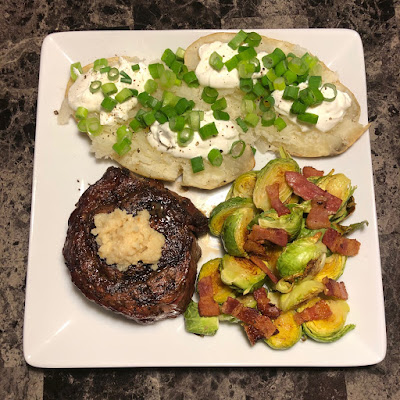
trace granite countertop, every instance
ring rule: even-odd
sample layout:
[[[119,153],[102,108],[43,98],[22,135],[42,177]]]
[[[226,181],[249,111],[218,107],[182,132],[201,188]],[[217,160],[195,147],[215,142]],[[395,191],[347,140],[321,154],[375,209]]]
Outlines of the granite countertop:
[[[334,0],[279,0],[270,2],[258,0],[224,0],[176,1],[172,4],[157,0],[88,2],[39,0],[18,2],[5,0],[1,2],[0,27],[0,153],[0,197],[0,277],[0,398],[5,399],[247,399],[400,399],[400,337],[399,296],[400,289],[399,230],[399,182],[400,139],[399,128],[400,2],[396,0],[360,0],[355,2]],[[388,346],[386,359],[377,365],[360,368],[339,368],[317,369],[295,368],[170,368],[106,369],[39,369],[28,366],[23,358],[22,335],[31,199],[31,187],[35,141],[35,125],[41,43],[47,34],[59,31],[109,29],[145,29],[234,28],[239,27],[264,28],[349,28],[359,32],[363,42],[367,77],[369,120],[373,124],[370,131],[385,298]]]

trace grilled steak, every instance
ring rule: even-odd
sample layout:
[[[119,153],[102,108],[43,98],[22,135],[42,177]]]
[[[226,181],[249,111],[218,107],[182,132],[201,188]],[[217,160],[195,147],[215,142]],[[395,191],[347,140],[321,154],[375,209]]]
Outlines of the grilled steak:
[[[206,217],[195,207],[191,201],[167,189],[159,182],[149,179],[138,178],[125,169],[110,167],[99,181],[87,189],[82,195],[68,221],[68,230],[63,252],[66,264],[70,271],[72,280],[88,299],[140,323],[152,323],[162,319],[176,317],[185,310],[193,294],[198,262],[201,252],[195,237],[204,233],[208,230]],[[98,254],[98,247],[95,237],[91,232],[94,227],[94,216],[99,213],[108,213],[119,208],[133,215],[146,208],[150,214],[150,226],[165,236],[165,242],[157,270],[153,270],[151,266],[139,263],[124,272],[119,271],[115,265],[108,265]]]

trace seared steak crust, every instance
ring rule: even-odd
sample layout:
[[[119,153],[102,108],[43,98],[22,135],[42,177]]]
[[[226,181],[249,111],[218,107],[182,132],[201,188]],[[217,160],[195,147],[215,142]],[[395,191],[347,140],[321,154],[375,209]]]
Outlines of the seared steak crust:
[[[125,169],[110,167],[99,181],[87,189],[82,195],[69,219],[67,235],[63,250],[63,254],[73,282],[87,298],[109,309],[122,314],[140,323],[151,323],[161,319],[176,317],[185,310],[193,294],[198,262],[201,252],[195,237],[208,231],[207,218],[195,207],[191,201],[167,189],[159,182],[149,179],[138,178]],[[115,265],[111,266],[98,256],[98,245],[91,231],[94,227],[94,216],[99,213],[112,212],[116,207],[134,215],[146,208],[150,214],[150,226],[165,236],[166,240],[156,272],[149,265],[139,264],[131,267],[125,272],[119,271]]]

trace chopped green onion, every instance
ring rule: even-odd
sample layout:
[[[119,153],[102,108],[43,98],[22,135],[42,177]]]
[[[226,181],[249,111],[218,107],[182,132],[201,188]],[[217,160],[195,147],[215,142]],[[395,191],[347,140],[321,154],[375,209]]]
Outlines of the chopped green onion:
[[[143,115],[147,112],[143,109],[139,109],[135,117],[141,124],[143,128],[146,126],[143,119]]]
[[[275,90],[274,89],[272,81],[271,82],[267,75],[265,75],[261,77],[261,83],[263,86],[271,91]],[[273,70],[271,70],[274,77],[274,79],[276,79],[276,75],[274,74]]]
[[[276,48],[273,52],[263,57],[262,60],[263,63],[266,68],[270,69],[276,66],[278,63],[286,58],[285,54],[278,48]]]
[[[305,73],[305,74],[297,76],[296,81],[299,83],[306,82],[308,78],[308,72]]]
[[[236,159],[242,156],[245,150],[246,145],[244,141],[243,140],[239,140],[234,142],[233,141],[231,148],[229,152],[230,155],[231,153],[232,158]]]
[[[226,97],[222,97],[214,102],[214,104],[212,104],[211,108],[213,111],[222,110],[226,108],[227,106],[227,102],[225,98]]]
[[[251,113],[256,111],[256,105],[254,101],[249,99],[243,99],[241,103],[241,110],[243,114]]]
[[[282,98],[286,100],[295,100],[298,98],[299,88],[300,87],[294,86],[286,86],[283,93]]]
[[[235,68],[236,68],[240,60],[239,59],[237,55],[235,55],[230,59],[225,62],[225,66],[226,66],[228,71],[230,72],[231,71]]]
[[[113,94],[117,93],[118,90],[115,84],[110,82],[102,85],[101,88],[102,91],[105,96],[109,96]]]
[[[124,138],[128,138],[130,141],[132,137],[132,133],[126,125],[123,125],[119,127],[116,132],[117,139],[117,143],[122,141]]]
[[[204,170],[204,165],[203,158],[200,156],[196,156],[198,157],[195,157],[190,160],[193,173],[197,173]]]
[[[148,126],[152,125],[156,120],[154,113],[154,111],[149,111],[142,115],[143,122]]]
[[[319,89],[315,87],[313,87],[309,88],[311,92],[312,92],[315,99],[315,101],[314,105],[322,103],[324,101],[324,97],[322,93]]]
[[[335,85],[330,83],[327,83],[323,85],[321,89],[321,92],[326,88],[332,89],[333,93],[333,97],[325,97],[324,95],[324,100],[330,102],[334,101],[336,99],[337,95],[337,90]]]
[[[275,73],[278,77],[282,76],[288,69],[287,62],[285,58],[284,60],[282,60],[276,65],[274,69]]]
[[[289,84],[296,82],[297,78],[297,74],[289,70],[287,70],[283,75],[284,78],[287,85],[291,85]]]
[[[210,150],[207,157],[211,165],[219,167],[222,163],[223,162],[223,158],[221,153],[219,149],[214,148]]]
[[[259,116],[255,113],[249,113],[245,116],[244,121],[244,122],[253,127],[254,127],[258,124],[259,120]]]
[[[169,126],[172,131],[177,132],[182,131],[184,127],[185,123],[185,118],[182,116],[177,116],[170,119],[169,120]]]
[[[119,80],[123,83],[127,83],[130,84],[132,83],[132,79],[131,78],[126,72],[122,71],[120,71],[120,75],[123,77]]]
[[[302,59],[298,57],[295,57],[289,61],[288,64],[288,69],[297,74],[297,75],[301,75],[305,74],[308,70],[308,66],[307,65]]]
[[[88,112],[87,108],[83,107],[78,107],[75,114],[75,117],[79,120],[87,118],[88,114]]]
[[[308,79],[308,87],[312,87],[319,88],[321,86],[322,82],[322,77],[320,76],[309,76]]]
[[[120,92],[116,94],[115,99],[116,100],[120,103],[122,103],[133,97],[133,95],[130,89],[126,88],[123,88]]]
[[[179,47],[178,48],[175,54],[178,61],[183,61],[184,59],[185,54],[185,50],[183,48]]]
[[[293,102],[291,107],[290,112],[294,114],[302,114],[306,111],[307,107],[307,105],[297,100]]]
[[[169,105],[161,108],[161,111],[165,114],[168,119],[169,120],[177,116],[177,114],[176,109]]]
[[[218,135],[218,131],[216,127],[215,122],[213,122],[200,127],[199,132],[200,137],[204,140],[206,140],[214,136],[216,136]]]
[[[178,115],[181,115],[187,111],[192,108],[192,103],[187,100],[186,98],[180,98],[175,106],[175,110],[176,110]]]
[[[271,126],[273,125],[276,118],[276,116],[275,112],[271,109],[270,109],[263,114],[261,120],[261,125],[266,127]]]
[[[180,80],[183,80],[183,76],[188,72],[188,69],[186,65],[184,64],[182,64],[182,66],[181,70],[177,76]]]
[[[137,97],[138,100],[140,104],[146,107],[150,96],[148,92],[144,91],[145,92],[141,92]]]
[[[108,73],[111,69],[111,67],[109,66],[104,67],[100,68],[100,72],[101,74],[105,73]]]
[[[139,64],[135,64],[131,66],[132,71],[135,72],[140,70],[140,68]]]
[[[79,120],[79,121],[77,125],[79,131],[82,132],[87,132],[87,126],[86,119],[83,119]]]
[[[305,53],[302,57],[303,62],[307,65],[309,69],[312,69],[318,62],[318,58],[316,57],[311,56],[309,53]]]
[[[247,33],[246,33],[242,30],[241,30],[228,42],[228,46],[234,50],[235,50],[245,41],[247,37]]]
[[[169,67],[171,67],[172,63],[176,60],[176,56],[172,50],[168,49],[166,49],[163,54],[161,58],[162,61]]]
[[[249,129],[245,122],[239,117],[236,120],[236,122],[241,129],[246,133],[248,130]]]
[[[162,102],[154,97],[153,96],[149,96],[147,102],[146,101],[147,106],[154,110],[159,110],[162,106]]]
[[[129,152],[131,148],[131,140],[129,140],[126,136],[121,142],[115,143],[112,147],[115,152],[120,156],[122,156]]]
[[[247,44],[245,45],[239,46],[237,50],[238,52],[239,53],[240,53],[248,49],[249,47]]]
[[[163,111],[157,110],[154,115],[157,121],[161,124],[162,124],[168,121],[168,120],[167,116],[162,112]]]
[[[199,85],[199,83],[196,75],[194,71],[189,71],[183,75],[183,79],[189,87],[198,87]]]
[[[248,33],[246,38],[245,41],[249,46],[254,47],[258,47],[261,41],[261,37],[258,33],[254,32],[249,32],[251,33]]]
[[[273,81],[273,83],[275,90],[284,90],[286,86],[284,79],[285,78],[279,77]]]
[[[129,125],[134,132],[136,132],[143,128],[142,123],[136,118],[134,118],[130,123]]]
[[[250,78],[240,78],[240,88],[243,92],[248,93],[252,91],[253,89],[253,80]]]
[[[274,125],[277,129],[279,131],[283,130],[287,125],[284,120],[280,117],[279,117],[275,119],[274,124]]]
[[[180,98],[173,93],[168,91],[164,91],[162,96],[163,106],[170,106],[175,107],[175,106],[178,102]]]
[[[316,124],[319,116],[317,114],[309,113],[303,113],[305,114],[301,114],[297,115],[297,120],[311,124]]]
[[[217,71],[219,71],[223,68],[224,64],[224,63],[221,56],[216,52],[214,51],[211,55],[209,59],[209,63],[212,68]]]
[[[90,83],[89,90],[91,93],[95,93],[100,90],[100,89],[102,85],[101,81],[97,80]]]
[[[96,71],[100,71],[101,68],[108,66],[108,60],[104,58],[101,58],[94,61],[93,70]]]
[[[200,127],[200,122],[201,120],[199,111],[193,111],[188,114],[188,116],[187,121],[190,128],[194,130],[199,131]]]
[[[108,96],[104,98],[101,104],[101,105],[106,111],[111,112],[117,104],[117,102],[116,100]]]
[[[82,67],[80,62],[75,63],[71,64],[70,69],[70,75],[72,80],[75,81],[78,77],[80,75],[83,73]]]
[[[261,83],[262,82],[257,81],[255,85],[253,87],[253,91],[256,95],[258,97],[265,96],[269,94],[269,90],[268,92]]]
[[[166,70],[162,72],[160,76],[160,84],[163,89],[168,89],[174,86],[177,78],[176,79],[176,75],[173,71],[167,70]]]
[[[181,61],[175,60],[170,67],[171,70],[177,75],[179,75],[181,72],[183,68],[183,63]]]
[[[129,88],[129,89],[132,93],[133,97],[137,97],[139,93],[137,89],[135,89]]]
[[[240,79],[241,78],[251,78],[253,74],[255,71],[255,66],[254,64],[249,62],[250,61],[240,61],[237,67]]]
[[[93,136],[97,136],[102,132],[103,128],[104,127],[100,125],[100,122],[98,118],[96,117],[91,117],[86,119],[87,131]]]
[[[259,73],[261,69],[260,60],[256,57],[255,57],[248,61],[251,63],[255,65],[255,72],[258,73]]]
[[[152,79],[148,79],[145,84],[144,87],[145,91],[150,94],[155,92],[157,90],[158,86],[157,82]]]
[[[269,97],[260,99],[259,107],[262,112],[265,112],[271,109],[275,103],[275,98],[274,100],[273,96],[267,96]]]
[[[117,80],[119,76],[119,70],[116,68],[114,67],[110,69],[107,74],[108,79],[112,81]]]
[[[215,111],[213,111],[213,115],[216,120],[221,120],[228,121],[230,118],[229,114],[226,112],[219,110]]]
[[[152,63],[154,64],[149,64],[148,68],[149,72],[153,79],[159,79],[161,74],[165,69],[163,64],[159,63]]]
[[[249,48],[242,52],[237,55],[239,61],[247,61],[257,56],[257,52],[256,51],[253,47],[249,47]]]
[[[209,104],[213,104],[217,99],[218,95],[218,91],[216,89],[209,87],[205,87],[202,92],[201,99],[202,97],[203,101]]]
[[[194,132],[193,129],[189,128],[186,127],[181,131],[178,132],[177,137],[177,142],[180,147],[185,147],[189,145],[193,140],[194,136]]]
[[[266,76],[269,81],[273,83],[275,80],[276,79],[278,78],[275,73],[273,69],[269,69],[267,72]],[[273,90],[273,85],[272,88]]]

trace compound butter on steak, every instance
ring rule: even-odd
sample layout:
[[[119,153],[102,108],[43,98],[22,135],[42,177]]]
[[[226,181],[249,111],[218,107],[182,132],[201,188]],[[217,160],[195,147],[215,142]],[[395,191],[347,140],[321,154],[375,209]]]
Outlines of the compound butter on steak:
[[[67,235],[63,250],[64,258],[73,282],[87,298],[104,307],[143,324],[152,323],[165,318],[173,318],[184,312],[193,295],[198,263],[202,251],[197,243],[197,236],[208,232],[208,220],[193,204],[190,200],[167,189],[158,181],[137,177],[126,169],[110,167],[99,181],[92,185],[83,193],[69,219]],[[122,237],[114,227],[121,223],[113,214],[134,224],[141,218],[147,226],[144,241],[156,234],[155,260],[146,247],[146,243],[135,243],[141,252],[135,259],[135,265],[127,265],[128,250],[109,251],[121,241],[127,242],[125,230]],[[139,241],[136,236],[131,236],[131,243]],[[148,262],[137,261],[142,257]]]

